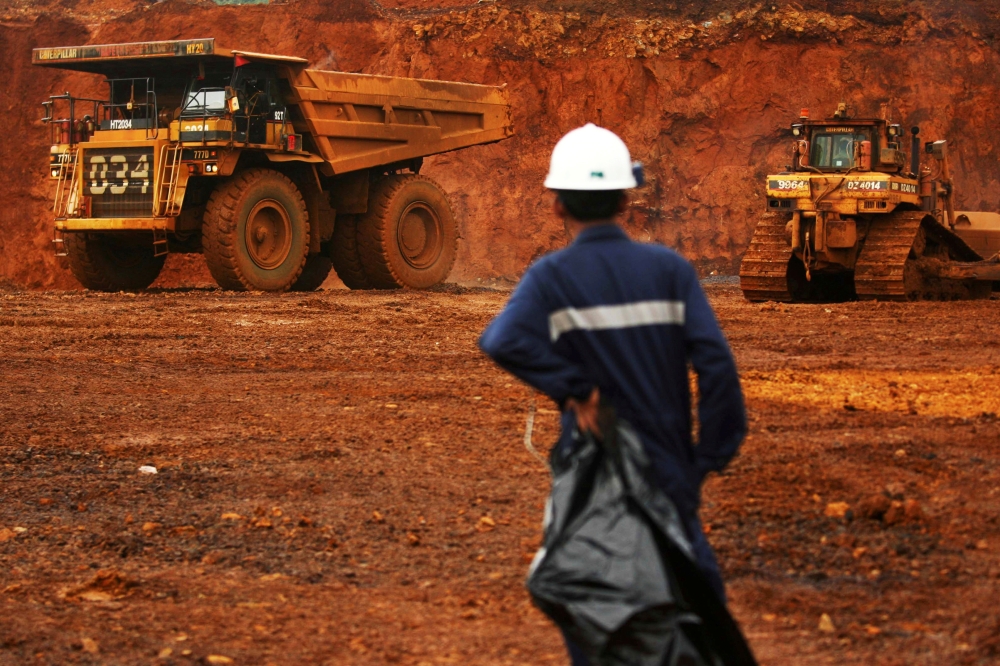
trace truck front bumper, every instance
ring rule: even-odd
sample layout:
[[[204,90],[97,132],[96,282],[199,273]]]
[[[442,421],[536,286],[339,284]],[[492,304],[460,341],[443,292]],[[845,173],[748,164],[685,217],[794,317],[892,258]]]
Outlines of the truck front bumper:
[[[147,218],[68,218],[55,220],[55,227],[58,231],[71,232],[102,231],[164,230],[170,232],[175,231],[176,218],[170,217],[151,217]]]

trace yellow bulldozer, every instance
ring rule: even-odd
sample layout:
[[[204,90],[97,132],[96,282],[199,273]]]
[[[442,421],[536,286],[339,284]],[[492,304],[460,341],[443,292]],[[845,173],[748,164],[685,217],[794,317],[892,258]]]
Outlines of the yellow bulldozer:
[[[910,129],[909,161],[903,151],[906,133],[901,125],[885,119],[852,119],[846,104],[841,103],[831,119],[812,120],[805,108],[792,126],[792,166],[766,179],[767,211],[758,225],[740,266],[740,285],[748,301],[825,302],[858,299],[901,300],[942,300],[988,298],[1000,281],[1000,214],[954,210],[955,190],[950,171],[947,141],[921,142],[918,126]]]

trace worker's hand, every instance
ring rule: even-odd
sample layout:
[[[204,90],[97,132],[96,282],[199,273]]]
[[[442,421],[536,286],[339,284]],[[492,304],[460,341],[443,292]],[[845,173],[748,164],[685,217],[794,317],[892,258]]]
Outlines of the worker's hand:
[[[599,405],[600,397],[598,388],[596,386],[585,401],[580,401],[571,397],[566,400],[566,407],[574,412],[576,417],[578,427],[580,431],[593,433],[599,439],[602,435],[598,421]]]

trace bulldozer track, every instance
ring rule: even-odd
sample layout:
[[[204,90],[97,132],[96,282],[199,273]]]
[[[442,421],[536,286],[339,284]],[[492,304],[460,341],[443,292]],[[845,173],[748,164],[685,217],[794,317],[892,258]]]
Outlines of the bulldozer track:
[[[928,213],[920,211],[895,213],[887,216],[881,216],[873,220],[855,268],[855,288],[859,299],[903,300],[907,298],[904,275],[905,265],[922,221]]]
[[[758,224],[740,266],[740,286],[746,299],[753,302],[766,301],[792,301],[792,296],[788,289],[787,270],[789,260],[792,255],[786,230],[787,221],[776,215],[766,215]]]
[[[990,282],[966,277],[950,278],[948,268],[963,262],[977,262],[982,258],[960,238],[925,212],[897,212],[883,219],[873,221],[856,266],[855,285],[858,297],[862,299],[906,300],[911,299],[946,300],[978,298],[988,298],[991,290]]]

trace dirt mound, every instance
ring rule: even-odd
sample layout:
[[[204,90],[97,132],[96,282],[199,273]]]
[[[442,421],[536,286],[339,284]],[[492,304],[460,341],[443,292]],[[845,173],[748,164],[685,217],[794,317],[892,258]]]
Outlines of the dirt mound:
[[[129,580],[119,572],[114,570],[99,570],[91,580],[83,584],[67,588],[61,591],[58,596],[63,599],[74,601],[105,602],[125,597],[136,583]]]
[[[11,84],[0,89],[0,103],[14,127],[0,142],[0,160],[9,165],[7,205],[0,209],[0,277],[33,287],[71,286],[74,281],[49,250],[48,184],[45,179],[47,140],[36,105],[52,91],[98,89],[90,77],[35,70],[28,63],[34,46],[214,36],[227,46],[300,55],[323,68],[509,85],[515,112],[516,138],[427,160],[426,171],[451,193],[463,236],[453,280],[516,277],[531,260],[563,243],[561,227],[549,213],[549,197],[541,186],[551,148],[561,134],[590,120],[616,130],[648,168],[649,184],[636,193],[626,224],[634,236],[673,245],[705,270],[734,271],[762,207],[761,176],[788,163],[788,138],[783,131],[803,106],[824,114],[845,100],[861,115],[877,115],[884,106],[897,122],[922,125],[924,138],[947,138],[953,143],[959,208],[999,210],[1000,156],[993,129],[1000,124],[1000,111],[992,102],[1000,92],[1000,57],[994,47],[1000,21],[997,13],[972,2],[846,3],[750,4],[730,1],[658,3],[647,0],[608,3],[511,0],[472,3],[393,0],[328,3],[306,0],[277,5],[219,6],[211,2],[102,0],[67,6],[19,0],[0,13],[0,50]]]

